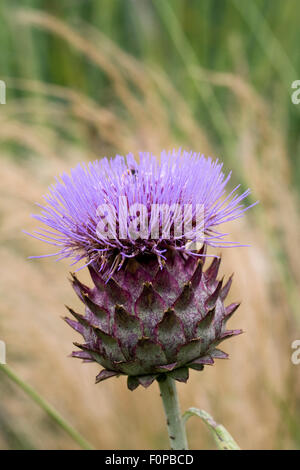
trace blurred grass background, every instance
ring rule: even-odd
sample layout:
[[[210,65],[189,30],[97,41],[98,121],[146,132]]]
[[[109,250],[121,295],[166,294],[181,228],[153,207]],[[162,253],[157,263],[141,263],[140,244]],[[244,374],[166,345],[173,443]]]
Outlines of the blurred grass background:
[[[110,380],[96,387],[93,383],[98,369],[95,365],[84,365],[68,357],[77,336],[61,320],[65,304],[81,309],[66,278],[69,263],[46,260],[27,261],[27,256],[49,253],[49,247],[27,237],[20,230],[36,227],[29,217],[56,175],[80,162],[132,151],[147,150],[155,152],[180,146],[223,159],[226,169],[233,169],[233,180],[253,189],[253,198],[261,201],[242,221],[227,226],[235,240],[251,243],[252,247],[223,251],[223,274],[236,273],[230,300],[242,300],[242,305],[231,325],[245,329],[246,333],[224,346],[232,358],[200,373],[192,373],[188,384],[179,386],[182,409],[192,406],[204,408],[229,430],[242,448],[272,449],[300,448],[300,368],[291,363],[291,341],[300,338],[299,288],[300,276],[299,224],[300,142],[299,137],[300,107],[291,103],[291,83],[300,78],[299,32],[300,8],[297,0],[89,0],[2,0],[0,7],[0,77],[7,85],[6,105],[0,105],[1,201],[0,339],[7,343],[7,363],[45,397],[85,436],[99,449],[168,448],[168,443],[157,385],[132,393],[127,390],[124,378]],[[76,448],[75,444],[1,373],[0,378],[0,449],[49,449]],[[193,419],[187,424],[191,448],[214,448],[213,440],[200,420]],[[80,277],[88,283],[87,273],[81,272]]]

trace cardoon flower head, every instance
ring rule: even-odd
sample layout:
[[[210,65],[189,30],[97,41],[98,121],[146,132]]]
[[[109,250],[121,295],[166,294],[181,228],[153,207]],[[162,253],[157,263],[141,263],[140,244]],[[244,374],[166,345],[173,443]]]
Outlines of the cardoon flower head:
[[[34,217],[51,228],[36,232],[34,236],[58,247],[58,258],[72,257],[74,263],[84,259],[94,284],[93,288],[84,285],[73,275],[72,283],[75,291],[85,306],[85,316],[68,309],[75,319],[66,318],[67,323],[83,336],[84,344],[75,343],[81,350],[73,352],[73,356],[88,361],[96,361],[104,368],[97,377],[97,382],[113,376],[128,375],[128,388],[133,389],[140,384],[145,387],[167,375],[179,381],[187,381],[189,369],[202,370],[204,366],[213,364],[215,358],[226,358],[227,354],[217,348],[227,338],[239,334],[241,330],[226,330],[226,323],[239,305],[235,303],[225,307],[224,302],[231,285],[231,277],[224,287],[217,277],[220,259],[215,257],[208,269],[204,270],[207,247],[239,246],[235,243],[225,240],[226,234],[219,231],[219,225],[241,217],[247,208],[241,203],[249,194],[249,189],[239,196],[237,186],[227,195],[225,190],[231,174],[225,175],[219,162],[192,152],[162,152],[160,158],[141,152],[138,164],[130,153],[126,158],[119,156],[112,160],[105,159],[86,165],[79,165],[68,175],[64,174],[50,190],[41,214]]]
[[[69,257],[76,263],[82,259],[110,277],[116,269],[120,268],[126,260],[144,254],[156,255],[160,265],[168,250],[173,250],[193,256],[199,256],[195,249],[203,244],[216,247],[238,246],[238,244],[225,240],[227,234],[219,232],[217,228],[221,224],[241,217],[246,209],[241,202],[250,194],[249,189],[238,196],[239,184],[225,197],[225,189],[232,173],[225,176],[222,170],[222,164],[195,153],[180,150],[176,152],[162,152],[159,160],[154,156],[147,153],[140,153],[140,162],[136,162],[132,154],[128,154],[125,158],[118,155],[112,161],[106,158],[92,163],[80,165],[73,169],[70,176],[64,173],[45,197],[46,205],[42,206],[42,214],[33,216],[39,221],[51,228],[35,232],[35,236],[57,247],[58,251],[50,256],[58,255],[59,259]]]

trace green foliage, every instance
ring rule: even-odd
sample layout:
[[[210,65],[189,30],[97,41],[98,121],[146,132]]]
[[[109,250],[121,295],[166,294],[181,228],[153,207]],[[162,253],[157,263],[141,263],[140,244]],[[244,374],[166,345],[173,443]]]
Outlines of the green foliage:
[[[218,448],[221,450],[241,450],[233,438],[225,428],[222,424],[217,424],[214,420],[206,411],[195,408],[191,408],[185,412],[183,416],[183,421],[186,422],[190,417],[195,416],[200,417],[207,426],[208,426],[212,433]]]
[[[300,67],[300,57],[297,51],[299,36],[298,0],[262,0],[245,1],[233,0],[220,1],[216,0],[166,1],[150,0],[98,0],[77,1],[65,0],[25,0],[21,6],[46,11],[73,26],[86,22],[102,32],[122,46],[125,50],[147,63],[159,65],[166,71],[197,117],[222,150],[222,157],[229,159],[235,135],[235,126],[226,108],[231,98],[227,89],[223,87],[212,88],[208,82],[195,78],[192,73],[193,65],[216,71],[244,73],[260,95],[274,102],[275,113],[280,105],[278,119],[284,119],[289,132],[289,147],[296,166],[295,177],[298,184],[300,175],[300,162],[296,158],[297,132],[300,122],[299,109],[291,105],[290,94],[291,81],[297,79],[297,71]],[[93,99],[106,100],[111,86],[104,73],[100,73],[84,56],[72,50],[66,42],[52,34],[17,24],[15,12],[20,8],[20,2],[13,0],[3,0],[0,7],[0,39],[1,43],[0,70],[2,76],[37,79],[70,87],[89,94]],[[224,141],[228,147],[224,151]]]

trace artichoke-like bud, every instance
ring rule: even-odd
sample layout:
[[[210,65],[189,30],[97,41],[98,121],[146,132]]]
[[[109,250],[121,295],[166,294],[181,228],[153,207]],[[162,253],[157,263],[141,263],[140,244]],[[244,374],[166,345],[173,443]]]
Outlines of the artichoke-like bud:
[[[226,330],[226,323],[239,304],[224,307],[224,301],[231,284],[231,278],[224,287],[217,277],[220,260],[216,257],[207,271],[203,271],[206,247],[223,247],[244,246],[226,239],[227,235],[219,230],[220,225],[242,217],[245,211],[257,204],[243,205],[251,190],[238,193],[239,185],[227,193],[226,188],[232,173],[225,175],[222,163],[193,152],[179,149],[168,152],[162,151],[159,158],[146,152],[139,153],[139,162],[130,154],[79,165],[68,175],[64,173],[45,197],[45,205],[41,206],[42,211],[34,217],[47,227],[34,232],[33,236],[55,246],[57,251],[49,256],[72,259],[72,265],[82,260],[88,266],[95,287],[89,288],[73,277],[74,289],[86,307],[84,316],[69,310],[75,319],[67,319],[68,323],[83,336],[84,342],[73,355],[87,361],[96,361],[104,368],[97,377],[97,382],[116,375],[128,375],[128,388],[133,389],[139,385],[148,386],[156,377],[159,381],[166,374],[179,381],[187,381],[189,369],[203,370],[204,365],[213,364],[215,358],[224,358],[228,356],[217,347],[226,338],[239,334],[240,330]],[[200,243],[204,247],[200,253],[196,251]]]
[[[216,279],[221,259],[215,257],[207,270],[203,270],[205,259],[204,246],[198,258],[187,256],[175,251],[168,252],[165,263],[161,265],[155,256],[145,255],[130,260],[107,281],[94,267],[88,267],[95,287],[91,288],[84,285],[73,275],[72,283],[77,294],[85,305],[85,315],[83,316],[69,309],[74,319],[66,318],[67,323],[83,336],[84,344],[74,343],[81,350],[72,353],[72,357],[98,362],[103,368],[96,378],[97,383],[113,376],[128,375],[128,389],[133,390],[139,385],[147,387],[156,379],[160,380],[166,374],[181,382],[186,382],[189,375],[189,368],[201,371],[205,365],[212,365],[217,358],[224,359],[229,356],[217,346],[227,338],[240,334],[242,330],[227,330],[226,323],[240,304],[234,303],[225,308],[224,301],[231,287],[232,277],[223,287],[223,282]]]

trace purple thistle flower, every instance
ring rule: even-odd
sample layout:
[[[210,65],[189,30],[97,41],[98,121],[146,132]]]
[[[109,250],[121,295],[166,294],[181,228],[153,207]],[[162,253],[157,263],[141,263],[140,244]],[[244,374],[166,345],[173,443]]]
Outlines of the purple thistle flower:
[[[152,154],[140,153],[140,162],[136,162],[132,154],[128,154],[125,158],[118,155],[109,161],[107,158],[87,164],[80,164],[72,170],[70,176],[64,173],[49,190],[49,194],[44,197],[46,204],[38,206],[42,209],[41,214],[32,216],[50,228],[34,232],[33,236],[59,248],[57,252],[46,256],[58,256],[58,259],[71,258],[74,264],[83,259],[87,260],[85,266],[91,264],[110,278],[116,269],[120,269],[125,260],[143,254],[156,254],[160,264],[169,250],[177,250],[192,256],[203,256],[191,248],[195,242],[216,247],[246,246],[224,240],[227,234],[218,231],[217,227],[221,224],[241,217],[245,211],[254,205],[246,207],[241,203],[250,193],[249,189],[239,195],[237,185],[227,196],[225,190],[231,176],[231,171],[226,177],[222,170],[223,164],[196,153],[180,150],[171,152],[162,152],[159,160]],[[162,211],[154,214],[153,207],[163,207],[169,217],[167,224]],[[99,223],[104,220],[105,214],[106,232],[99,231]],[[197,208],[201,208],[201,221],[197,220]],[[99,208],[108,207],[108,213],[103,214]],[[170,212],[164,208],[172,208]],[[185,207],[191,208],[185,212]]]
[[[77,167],[71,171],[71,175],[63,174],[45,198],[46,204],[35,218],[50,228],[36,232],[33,236],[58,247],[58,258],[72,257],[74,263],[84,258],[94,284],[92,288],[83,284],[72,274],[73,288],[85,306],[85,316],[68,309],[74,319],[66,318],[67,323],[83,336],[84,344],[73,343],[82,350],[73,352],[73,356],[88,361],[96,361],[104,368],[96,378],[97,383],[112,376],[128,375],[128,388],[132,390],[139,385],[148,386],[156,379],[160,381],[168,376],[184,383],[189,377],[189,369],[202,370],[205,365],[212,365],[215,359],[229,357],[217,346],[226,339],[239,334],[242,330],[227,330],[227,322],[238,307],[237,303],[225,306],[232,279],[224,285],[217,278],[220,260],[216,257],[206,271],[203,270],[208,245],[215,247],[240,245],[224,240],[226,234],[216,230],[220,224],[241,217],[247,208],[241,203],[250,194],[249,190],[239,195],[237,186],[227,195],[225,190],[231,174],[225,176],[220,163],[195,153],[180,151],[162,152],[159,160],[153,155],[141,152],[139,164],[135,161],[132,154],[110,160],[105,159]]]
[[[227,359],[229,355],[218,347],[224,341],[243,332],[238,329],[227,329],[227,323],[238,308],[240,303],[224,304],[232,284],[232,275],[225,284],[217,278],[221,259],[215,256],[209,268],[204,270],[207,247],[242,246],[223,239],[228,235],[217,230],[219,225],[241,217],[251,206],[245,207],[242,202],[250,193],[249,189],[239,195],[237,185],[228,195],[225,188],[232,174],[224,175],[221,163],[192,152],[163,152],[159,160],[149,153],[141,153],[138,164],[131,154],[102,160],[80,165],[73,169],[70,176],[64,173],[45,197],[46,205],[41,206],[42,212],[34,217],[49,228],[34,232],[34,237],[58,247],[58,253],[46,256],[71,257],[74,264],[83,259],[90,272],[92,287],[85,285],[73,274],[71,282],[76,293],[84,305],[84,316],[67,307],[73,318],[65,317],[65,322],[83,337],[83,343],[73,342],[80,349],[72,352],[72,356],[87,362],[97,362],[102,368],[96,378],[96,384],[112,377],[127,376],[127,386],[132,391],[140,385],[147,387],[158,380],[166,414],[171,446],[175,449],[188,449],[180,413],[174,381],[187,382],[190,370],[202,371],[204,367],[213,365],[216,359]]]

